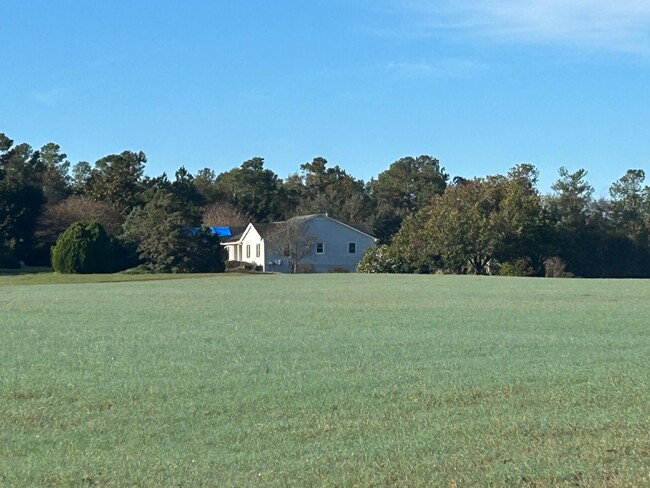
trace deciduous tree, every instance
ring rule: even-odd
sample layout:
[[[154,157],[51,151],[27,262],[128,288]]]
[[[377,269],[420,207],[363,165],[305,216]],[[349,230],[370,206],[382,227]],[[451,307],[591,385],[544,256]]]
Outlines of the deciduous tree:
[[[243,212],[232,204],[217,202],[208,206],[203,209],[202,220],[204,226],[219,226],[244,227],[250,222],[250,218],[246,216]]]
[[[285,222],[275,223],[275,228],[269,235],[266,241],[274,253],[285,257],[289,263],[292,273],[296,273],[299,265],[304,259],[315,252],[316,241],[316,237],[310,233],[307,221],[301,217],[295,217]]]
[[[43,243],[54,243],[59,235],[74,222],[83,221],[96,221],[104,228],[108,235],[115,237],[122,233],[122,226],[125,218],[106,202],[98,202],[88,197],[77,195],[73,195],[60,202],[46,205],[38,220],[36,235]]]

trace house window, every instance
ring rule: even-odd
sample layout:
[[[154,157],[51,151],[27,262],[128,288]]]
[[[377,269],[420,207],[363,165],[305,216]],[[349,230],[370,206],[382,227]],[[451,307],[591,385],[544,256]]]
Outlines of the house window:
[[[289,257],[290,255],[290,250],[289,245],[286,245],[283,250],[283,254],[285,257]]]
[[[316,253],[319,254],[324,254],[324,243],[322,242],[317,242],[316,245]]]
[[[250,245],[247,245],[246,248],[246,257],[249,258],[251,257],[251,249]]]
[[[261,244],[257,244],[256,247],[256,257],[258,257],[259,258],[261,254]]]
[[[356,243],[354,242],[350,242],[348,245],[348,252],[351,254],[356,254]]]

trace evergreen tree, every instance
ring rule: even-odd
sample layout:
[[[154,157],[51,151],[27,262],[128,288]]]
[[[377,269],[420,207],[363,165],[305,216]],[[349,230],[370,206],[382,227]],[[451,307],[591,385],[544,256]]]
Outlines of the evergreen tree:
[[[101,225],[95,221],[89,222],[76,222],[69,226],[61,235],[52,249],[52,266],[55,271],[62,273],[79,273],[83,274],[94,273],[108,273],[114,271],[114,259],[112,243]]]

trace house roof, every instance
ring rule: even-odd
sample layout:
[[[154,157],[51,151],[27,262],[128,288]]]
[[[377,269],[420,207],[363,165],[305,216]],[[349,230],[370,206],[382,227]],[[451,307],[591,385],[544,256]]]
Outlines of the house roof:
[[[271,223],[254,223],[253,225],[262,238],[266,239],[280,228],[286,222],[273,222]]]
[[[297,216],[288,220],[292,220],[296,219],[303,220],[307,220],[320,217],[328,219],[333,221],[339,224],[361,233],[365,235],[374,239],[375,237],[370,233],[371,231],[370,227],[366,224],[363,223],[350,225],[330,217],[326,214],[309,214],[311,215]]]
[[[317,218],[326,218],[351,229],[374,239],[376,238],[368,232],[369,228],[365,224],[357,225],[349,225],[332,218],[325,214],[311,214],[307,215],[296,216],[286,221],[280,221],[268,223],[251,223],[245,228],[231,228],[232,237],[222,240],[222,244],[233,244],[241,241],[249,228],[252,226],[263,239],[267,239],[289,221],[305,221]]]
[[[240,240],[246,228],[247,227],[230,227],[231,234],[230,237],[225,238],[221,240],[221,244],[232,242],[236,242]]]

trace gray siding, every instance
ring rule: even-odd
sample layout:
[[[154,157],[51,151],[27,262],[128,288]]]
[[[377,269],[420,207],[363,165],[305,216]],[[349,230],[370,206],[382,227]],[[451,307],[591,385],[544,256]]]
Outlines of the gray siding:
[[[324,246],[324,251],[321,255],[316,253],[316,245],[313,253],[300,263],[313,265],[316,272],[329,272],[336,268],[342,268],[350,272],[354,272],[357,264],[363,256],[366,249],[376,242],[373,238],[343,224],[324,216],[315,216],[306,221],[309,232],[315,237],[318,242],[322,242]],[[288,272],[289,268],[283,261],[283,265],[274,265],[271,270],[283,272]],[[356,243],[356,253],[349,253],[349,243]],[[282,259],[278,256],[269,256],[270,260]]]

